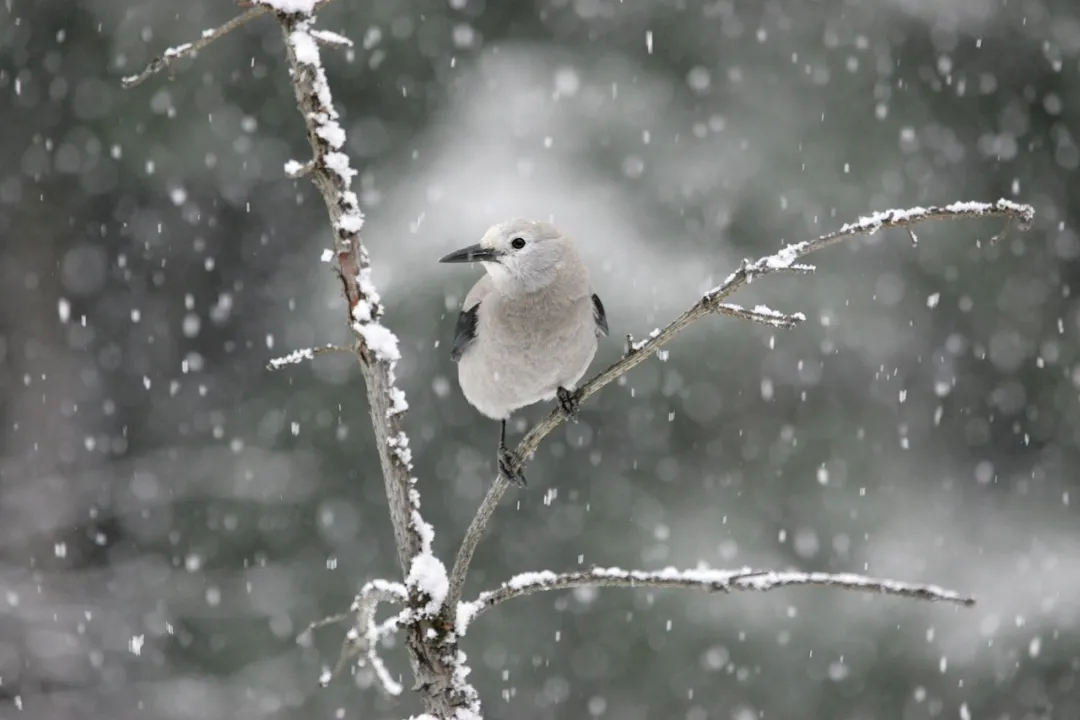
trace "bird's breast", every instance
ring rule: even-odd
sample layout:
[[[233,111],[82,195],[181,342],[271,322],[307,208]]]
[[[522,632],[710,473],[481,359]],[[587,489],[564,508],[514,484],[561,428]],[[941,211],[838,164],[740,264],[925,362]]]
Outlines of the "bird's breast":
[[[591,302],[587,297],[584,302],[537,304],[524,308],[499,307],[498,303],[480,303],[476,340],[458,362],[459,380],[466,399],[489,417],[504,417],[518,408],[553,397],[557,386],[572,387],[583,375],[594,355],[597,347]]]

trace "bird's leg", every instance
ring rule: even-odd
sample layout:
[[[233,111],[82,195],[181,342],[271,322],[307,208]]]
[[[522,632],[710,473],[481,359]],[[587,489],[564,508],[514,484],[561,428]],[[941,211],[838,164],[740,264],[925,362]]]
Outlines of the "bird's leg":
[[[497,455],[498,464],[500,475],[510,483],[524,488],[527,484],[523,473],[520,469],[522,463],[520,457],[506,446],[505,438],[506,434],[506,419],[501,421],[500,440]]]
[[[557,398],[561,409],[567,420],[574,422],[578,422],[578,413],[580,406],[580,396],[578,391],[570,391],[561,386],[557,388]]]

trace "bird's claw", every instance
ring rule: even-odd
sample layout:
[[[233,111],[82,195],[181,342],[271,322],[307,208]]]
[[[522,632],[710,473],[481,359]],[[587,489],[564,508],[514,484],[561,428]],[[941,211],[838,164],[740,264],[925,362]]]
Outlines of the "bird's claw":
[[[578,412],[580,408],[580,394],[576,391],[570,391],[561,386],[557,388],[557,397],[560,407],[566,419],[574,423],[578,422]]]
[[[517,453],[509,449],[505,444],[500,444],[497,455],[499,472],[502,477],[512,484],[522,488],[526,487],[527,483],[523,472],[519,469],[522,465],[521,460]]]

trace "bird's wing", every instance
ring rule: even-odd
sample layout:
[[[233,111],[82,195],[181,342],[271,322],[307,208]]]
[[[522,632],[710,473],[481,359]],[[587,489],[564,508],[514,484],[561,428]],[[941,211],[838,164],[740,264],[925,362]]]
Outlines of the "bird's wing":
[[[485,274],[473,287],[466,297],[462,310],[459,314],[456,322],[454,342],[451,351],[451,357],[455,362],[459,360],[467,349],[476,339],[478,326],[478,313],[481,300],[490,293],[492,288],[489,276]]]
[[[459,313],[456,325],[454,341],[451,353],[452,361],[458,362],[466,350],[475,340],[477,335],[478,311],[481,303],[477,303],[468,310]]]
[[[593,314],[596,326],[596,334],[599,336],[607,336],[609,331],[606,313],[605,309],[598,295],[592,294]]]

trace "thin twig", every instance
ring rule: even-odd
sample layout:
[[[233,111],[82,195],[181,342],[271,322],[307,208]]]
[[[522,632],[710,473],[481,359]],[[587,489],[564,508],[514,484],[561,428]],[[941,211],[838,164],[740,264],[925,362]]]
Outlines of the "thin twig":
[[[168,49],[160,56],[151,61],[140,73],[132,76],[125,77],[121,80],[123,88],[133,88],[144,82],[150,77],[164,69],[169,68],[175,61],[195,54],[218,39],[259,17],[270,12],[270,8],[263,6],[255,6],[218,27],[204,32],[198,40]]]
[[[508,600],[542,591],[563,590],[581,587],[664,588],[694,589],[715,592],[744,591],[765,591],[788,586],[822,586],[892,595],[922,600],[947,602],[969,607],[975,604],[974,598],[934,585],[914,584],[853,574],[756,571],[749,568],[734,570],[676,569],[671,567],[658,571],[628,570],[617,568],[598,568],[556,574],[550,571],[524,573],[514,576],[497,590],[481,593],[475,601],[459,604],[456,617],[456,628],[459,635],[464,634],[471,622],[481,613]]]
[[[299,179],[310,173],[314,166],[312,159],[302,163],[291,160],[285,163],[284,169],[285,173],[292,178]]]
[[[882,229],[905,228],[925,221],[985,217],[1002,217],[1018,221],[1021,229],[1029,225],[1035,215],[1033,207],[1001,199],[994,203],[960,202],[941,207],[919,208],[879,212],[812,240],[787,246],[776,253],[752,262],[746,261],[719,286],[706,293],[689,309],[664,328],[653,332],[648,339],[637,342],[629,341],[628,350],[621,359],[592,378],[576,392],[582,402],[655,353],[689,325],[711,313],[719,312],[725,299],[756,278],[776,272],[809,272],[812,268],[794,263],[797,259],[852,237],[872,234]],[[494,482],[479,507],[465,534],[450,575],[449,608],[454,608],[459,600],[474,552],[498,504],[509,485],[500,475]],[[542,440],[563,422],[566,416],[557,407],[532,428],[517,446],[516,453],[523,466],[538,448]]]
[[[727,304],[719,304],[714,308],[717,313],[765,325],[771,327],[789,329],[806,320],[804,313],[784,314],[760,305],[751,310],[737,305]]]
[[[154,59],[138,74],[122,78],[121,83],[124,88],[132,88],[138,86],[157,73],[172,66],[178,60],[194,55],[215,41],[259,17],[272,12],[271,7],[256,4],[246,11],[216,28],[204,31],[198,40],[167,49],[162,55]],[[315,6],[317,10],[333,0],[321,0]],[[323,34],[334,35],[332,32]]]
[[[325,686],[345,668],[349,662],[358,656],[362,656],[360,664],[369,664],[386,692],[392,696],[402,693],[402,685],[390,676],[377,652],[378,644],[382,639],[397,629],[397,618],[391,618],[391,622],[376,626],[375,615],[380,603],[404,603],[409,595],[403,585],[382,580],[375,580],[366,583],[354,601],[351,609],[356,615],[354,626],[347,634],[335,667],[320,677],[320,684]]]
[[[306,360],[311,360],[317,356],[342,353],[353,354],[354,348],[330,344],[322,346],[295,350],[284,356],[271,359],[267,364],[267,369],[273,371],[279,370],[287,365],[298,364]]]
[[[349,38],[334,32],[325,30],[314,30],[310,33],[318,42],[331,47],[339,47],[350,48],[354,45],[353,41]]]

